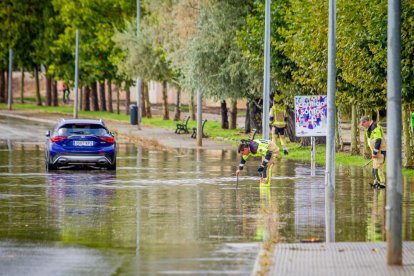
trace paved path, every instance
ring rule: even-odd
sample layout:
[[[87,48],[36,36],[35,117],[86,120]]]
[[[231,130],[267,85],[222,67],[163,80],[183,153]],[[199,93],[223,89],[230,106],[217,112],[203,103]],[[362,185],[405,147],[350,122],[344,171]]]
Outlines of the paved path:
[[[144,146],[165,149],[191,149],[195,148],[204,149],[227,150],[236,150],[236,147],[225,141],[215,141],[208,138],[202,140],[202,146],[197,146],[197,140],[192,138],[191,139],[191,134],[175,134],[173,130],[166,129],[148,126],[141,126],[141,130],[138,130],[136,125],[131,125],[126,122],[105,120],[107,126],[109,130],[115,132],[118,140],[136,143]],[[41,113],[29,110],[21,110],[13,111],[1,110],[0,115],[7,116],[19,119],[23,119],[46,123],[51,125],[51,128],[61,118],[68,118],[67,115],[48,113]]]
[[[321,243],[305,244],[301,243],[297,244],[276,244],[271,255],[271,264],[267,275],[287,275],[291,276],[298,275],[315,275],[319,276],[324,275],[342,275],[346,276],[351,275],[361,276],[374,275],[414,275],[414,241],[407,241],[403,243],[403,266],[391,266],[387,265],[387,246],[385,242],[357,242]]]

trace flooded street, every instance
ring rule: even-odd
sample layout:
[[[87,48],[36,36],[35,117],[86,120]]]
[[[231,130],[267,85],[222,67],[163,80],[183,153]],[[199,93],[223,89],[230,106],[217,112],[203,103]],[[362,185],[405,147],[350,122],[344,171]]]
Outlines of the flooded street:
[[[325,239],[324,168],[318,167],[312,172],[308,163],[281,159],[275,166],[271,187],[259,187],[256,169],[259,160],[248,160],[246,169],[237,184],[235,175],[238,159],[237,151],[207,150],[180,150],[164,151],[142,148],[120,141],[118,145],[117,171],[95,170],[60,170],[49,173],[45,172],[43,147],[44,133],[51,127],[39,123],[27,129],[19,120],[10,120],[0,116],[0,252],[1,275],[22,275],[28,272],[32,275],[250,275],[263,240],[272,240],[287,243]],[[385,241],[385,190],[374,190],[369,187],[370,169],[358,167],[339,167],[336,173],[336,216],[335,241]],[[403,216],[403,240],[414,240],[414,180],[404,181]]]

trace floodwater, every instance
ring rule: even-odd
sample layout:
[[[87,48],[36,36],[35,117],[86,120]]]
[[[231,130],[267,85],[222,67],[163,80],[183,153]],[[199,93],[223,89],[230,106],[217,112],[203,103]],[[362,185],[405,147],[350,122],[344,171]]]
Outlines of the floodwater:
[[[17,132],[10,136],[0,134],[0,227],[0,275],[23,275],[30,271],[30,275],[250,275],[262,242],[268,240],[289,243],[325,239],[324,168],[318,167],[312,172],[308,163],[287,160],[282,158],[276,165],[271,187],[259,187],[256,169],[260,160],[248,160],[246,169],[237,181],[235,173],[238,162],[237,151],[200,150],[160,151],[142,148],[123,142],[118,144],[118,168],[116,172],[101,170],[61,170],[50,173],[45,172],[42,142],[47,126],[40,124],[20,138]],[[336,172],[335,241],[385,241],[385,190],[374,190],[369,187],[370,169],[357,167],[339,167]],[[403,180],[403,240],[414,240],[414,181]]]

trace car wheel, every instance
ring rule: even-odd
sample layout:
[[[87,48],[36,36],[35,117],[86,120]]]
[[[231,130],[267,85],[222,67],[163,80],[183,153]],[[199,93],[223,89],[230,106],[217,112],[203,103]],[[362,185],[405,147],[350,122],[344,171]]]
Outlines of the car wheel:
[[[116,162],[115,160],[114,164],[108,166],[107,169],[110,170],[116,170]]]
[[[57,166],[53,164],[51,164],[48,158],[47,158],[45,162],[45,165],[46,171],[52,171],[57,169]]]

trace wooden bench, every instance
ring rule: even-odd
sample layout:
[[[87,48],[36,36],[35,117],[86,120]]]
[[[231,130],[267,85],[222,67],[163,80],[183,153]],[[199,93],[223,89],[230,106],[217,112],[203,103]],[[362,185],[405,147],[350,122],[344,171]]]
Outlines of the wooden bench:
[[[204,127],[207,120],[203,120],[202,123],[202,137],[204,138],[208,138],[208,137],[204,132]],[[196,138],[197,136],[197,128],[195,127],[193,127],[192,130],[193,131],[191,137],[192,138]]]
[[[183,120],[182,119],[182,123],[178,123],[176,124],[176,128],[175,132],[176,134],[180,134],[181,132],[185,133],[189,133],[187,126],[188,122],[190,118],[190,116],[185,116]]]

